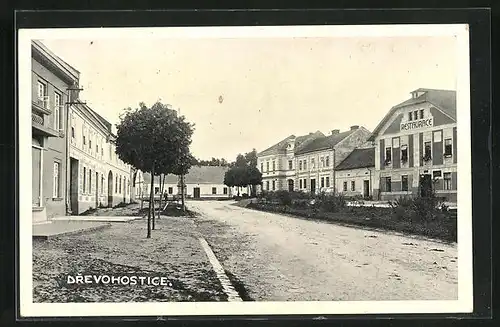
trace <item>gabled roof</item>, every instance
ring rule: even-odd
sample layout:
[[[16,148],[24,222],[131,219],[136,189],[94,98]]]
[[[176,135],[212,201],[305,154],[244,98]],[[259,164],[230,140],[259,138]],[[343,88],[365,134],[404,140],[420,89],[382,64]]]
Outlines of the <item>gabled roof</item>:
[[[111,123],[110,123],[91,108],[85,103],[80,101],[81,100],[77,100],[71,105],[75,108],[79,109],[80,111],[84,111],[88,112],[88,114],[94,118],[101,124],[102,124],[105,129],[108,133],[112,133],[111,127]]]
[[[275,154],[286,153],[287,146],[289,141],[295,139],[295,149],[299,148],[307,140],[319,137],[324,136],[320,131],[316,131],[316,132],[296,137],[295,135],[291,135],[274,145],[262,151],[257,154],[258,157]]]
[[[184,180],[185,184],[224,184],[224,178],[226,171],[230,168],[219,166],[192,166],[186,176],[185,174]],[[166,178],[165,184],[177,184],[179,181],[178,176],[172,174],[168,174]],[[145,183],[150,183],[151,179],[151,175],[148,173],[143,173],[143,178]],[[159,183],[159,176],[155,176],[155,183]]]
[[[311,152],[319,151],[327,149],[330,149],[336,145],[357,130],[350,130],[345,132],[344,132],[327,136],[320,137],[315,139],[311,141],[307,144],[300,148],[295,151],[295,154],[298,155]]]
[[[433,105],[447,115],[456,121],[456,91],[452,90],[429,89],[425,88],[420,88],[411,92],[411,93],[418,92],[423,92],[423,94],[415,98],[412,98],[405,101],[392,107],[388,113],[384,117],[377,126],[368,140],[373,141],[383,127],[398,109],[408,106],[421,103],[427,102]]]
[[[375,167],[375,148],[355,149],[340,163],[336,166],[335,170],[344,170],[364,168],[371,167]]]
[[[46,58],[52,62],[58,69],[71,79],[78,81],[80,76],[80,72],[72,66],[70,65],[54,53],[48,48],[39,40],[32,40],[32,49],[34,49],[44,56]]]

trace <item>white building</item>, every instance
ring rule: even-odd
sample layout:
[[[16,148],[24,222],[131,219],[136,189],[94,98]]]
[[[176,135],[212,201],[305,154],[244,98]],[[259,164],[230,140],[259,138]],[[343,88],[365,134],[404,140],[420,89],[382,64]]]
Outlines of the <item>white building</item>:
[[[353,150],[341,163],[336,166],[336,188],[339,193],[349,197],[356,196],[361,196],[364,198],[368,198],[372,195],[373,181],[375,177],[375,150],[374,146],[369,148],[361,148]]]
[[[70,142],[70,198],[72,214],[79,214],[91,208],[102,207],[112,207],[118,204],[130,202],[130,166],[119,159],[115,149],[115,141],[116,137],[112,132],[112,127],[110,123],[85,104],[80,102],[72,104],[70,108],[70,130],[69,134]]]

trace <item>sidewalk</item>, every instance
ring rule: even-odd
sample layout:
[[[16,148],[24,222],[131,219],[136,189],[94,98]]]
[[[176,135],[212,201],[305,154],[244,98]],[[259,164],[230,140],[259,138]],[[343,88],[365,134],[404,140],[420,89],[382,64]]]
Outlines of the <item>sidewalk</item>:
[[[93,232],[59,237],[48,242],[33,241],[33,302],[109,302],[216,301],[226,301],[227,297],[199,241],[199,234],[192,218],[184,217],[163,217],[156,222],[156,230],[152,230],[152,237],[147,239],[147,221],[142,219],[124,223],[113,224],[108,228]],[[168,285],[159,286],[151,285],[117,285],[91,284],[71,285],[67,283],[68,275],[75,276],[79,274],[102,276],[139,276],[162,277],[168,279]]]
[[[110,224],[99,222],[70,221],[69,221],[53,221],[49,223],[39,224],[33,225],[32,230],[32,239],[41,239],[46,240],[51,238],[58,237],[71,234],[87,232],[91,232],[105,228],[110,226]]]

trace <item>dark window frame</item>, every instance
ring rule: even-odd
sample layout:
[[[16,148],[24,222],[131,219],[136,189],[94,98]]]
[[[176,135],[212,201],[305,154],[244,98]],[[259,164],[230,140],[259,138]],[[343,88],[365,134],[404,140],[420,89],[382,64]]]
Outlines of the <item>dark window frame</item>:
[[[452,138],[446,138],[444,144],[444,156],[449,157],[453,155],[453,142]],[[449,144],[446,143],[449,141]]]
[[[408,193],[409,185],[408,175],[402,175],[401,178],[401,190]]]

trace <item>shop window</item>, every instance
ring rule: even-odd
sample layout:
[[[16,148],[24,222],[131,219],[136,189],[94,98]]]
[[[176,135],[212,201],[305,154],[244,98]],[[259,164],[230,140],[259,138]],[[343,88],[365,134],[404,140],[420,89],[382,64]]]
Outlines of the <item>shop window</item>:
[[[405,163],[408,161],[408,149],[407,145],[402,145],[401,148],[401,160],[404,164]]]
[[[444,156],[452,156],[452,139],[445,139],[445,147]]]
[[[447,172],[443,174],[443,179],[444,183],[443,184],[444,190],[452,190],[452,177],[450,172]]]
[[[404,191],[408,191],[408,176],[406,175],[402,175],[401,184],[401,190]]]
[[[347,182],[343,182],[343,191],[346,192],[347,190]]]

